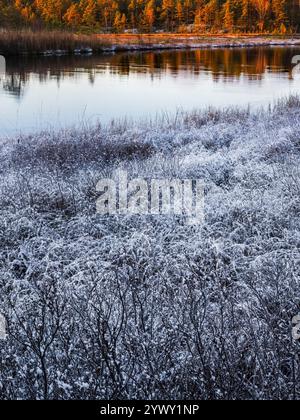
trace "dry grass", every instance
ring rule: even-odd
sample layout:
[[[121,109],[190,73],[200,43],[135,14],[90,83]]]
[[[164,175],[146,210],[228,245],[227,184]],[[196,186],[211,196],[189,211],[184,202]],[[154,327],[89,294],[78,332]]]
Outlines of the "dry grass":
[[[0,35],[0,51],[5,54],[34,53],[41,53],[50,50],[62,50],[68,52],[73,52],[78,48],[91,48],[98,49],[103,47],[100,40],[95,36],[91,35],[78,35],[67,32],[53,31],[39,31],[22,30],[18,31],[3,31]]]
[[[215,43],[221,43],[226,42],[230,43],[235,41],[244,42],[256,40],[259,38],[261,41],[274,39],[279,40],[283,40],[290,39],[290,37],[261,34],[258,33],[254,34],[240,35],[232,34],[212,34],[214,35],[196,33],[192,34],[182,33],[178,34],[172,33],[152,33],[150,34],[103,34],[97,35],[97,38],[102,40],[103,43],[111,44],[138,44],[143,43],[147,44],[168,43],[172,43],[183,42],[192,44],[196,42]]]
[[[222,47],[239,45],[238,46],[260,45],[260,44],[300,42],[300,38],[298,39],[287,37],[262,35],[258,34],[246,35],[224,35],[186,34],[173,34],[169,33],[155,34],[94,34],[90,35],[80,34],[75,34],[64,31],[43,31],[21,30],[5,30],[0,33],[0,51],[2,54],[43,53],[50,50],[55,51],[59,50],[68,53],[72,53],[77,49],[85,49],[90,48],[97,52],[105,51],[106,49],[127,50],[133,49],[164,48],[186,48],[195,46],[200,47],[218,46]]]

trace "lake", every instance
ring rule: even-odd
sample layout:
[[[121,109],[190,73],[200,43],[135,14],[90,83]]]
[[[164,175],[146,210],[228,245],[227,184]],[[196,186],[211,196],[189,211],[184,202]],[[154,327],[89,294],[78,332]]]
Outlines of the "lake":
[[[293,93],[300,93],[300,76],[292,74],[292,57],[300,54],[300,47],[269,47],[267,48],[190,50],[120,53],[89,56],[71,56],[6,57],[6,73],[0,75],[0,136],[9,136],[19,132],[26,133],[35,132],[47,129],[57,129],[75,125],[89,124],[100,121],[105,124],[113,119],[129,118],[133,119],[154,117],[162,112],[175,113],[177,109],[190,110],[211,106],[220,107],[231,105],[250,106],[254,108],[267,105],[280,97]]]

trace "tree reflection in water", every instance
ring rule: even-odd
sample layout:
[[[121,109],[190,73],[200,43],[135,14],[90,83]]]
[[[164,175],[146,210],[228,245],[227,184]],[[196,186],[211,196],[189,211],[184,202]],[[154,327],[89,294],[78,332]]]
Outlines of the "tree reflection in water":
[[[126,76],[134,73],[158,77],[168,74],[175,78],[185,74],[196,77],[200,76],[203,72],[209,73],[215,82],[222,80],[222,82],[237,80],[244,76],[251,80],[261,81],[266,72],[287,73],[292,78],[292,57],[298,53],[297,49],[280,47],[268,48],[226,49],[189,50],[121,53],[111,55],[107,54],[92,56],[69,56],[57,57],[53,56],[19,57],[8,57],[6,74],[1,81],[1,87],[8,93],[17,97],[21,96],[31,76],[37,77],[42,84],[50,79],[59,82],[67,78],[80,78],[83,74],[88,75],[89,80],[92,85],[99,74],[108,73],[114,75]]]

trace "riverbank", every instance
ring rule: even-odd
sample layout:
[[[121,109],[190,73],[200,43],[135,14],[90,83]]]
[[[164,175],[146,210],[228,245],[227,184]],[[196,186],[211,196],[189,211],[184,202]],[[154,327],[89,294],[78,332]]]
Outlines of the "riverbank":
[[[128,34],[96,34],[92,35],[74,34],[68,32],[50,31],[44,31],[36,32],[24,30],[22,31],[2,31],[0,34],[0,53],[6,55],[31,54],[60,55],[69,54],[88,54],[105,52],[120,51],[172,49],[207,48],[224,48],[287,45],[287,46],[300,45],[300,36],[293,37],[258,35],[240,35],[236,36],[232,35],[211,35],[213,36],[193,34],[189,35],[185,34],[142,34],[138,35]]]
[[[230,399],[270,400],[300,399],[299,343],[292,341],[292,319],[299,311],[300,245],[300,204],[299,197],[300,175],[300,99],[292,97],[265,111],[233,109],[186,113],[148,123],[116,124],[79,130],[72,129],[20,137],[0,144],[0,312],[7,320],[7,341],[0,341],[0,393],[2,399]],[[102,215],[96,214],[97,184],[100,179],[113,177],[119,167],[127,171],[130,179],[201,179],[205,187],[205,222],[197,225],[186,225],[184,217],[164,216]]]

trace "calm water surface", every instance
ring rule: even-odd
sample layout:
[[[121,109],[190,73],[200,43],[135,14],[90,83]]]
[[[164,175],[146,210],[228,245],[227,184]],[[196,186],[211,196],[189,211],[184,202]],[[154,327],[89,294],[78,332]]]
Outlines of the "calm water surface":
[[[135,53],[125,53],[86,57],[34,57],[7,58],[6,75],[0,75],[0,135],[4,136],[22,132],[34,132],[49,128],[58,128],[100,121],[106,123],[113,119],[154,117],[161,112],[173,113],[178,109],[191,110],[197,108],[204,108],[211,105],[221,107],[229,105],[239,105],[257,107],[268,104],[285,95],[300,92],[300,74],[293,77],[291,61],[294,55],[300,55],[300,48],[278,48],[196,50]]]

